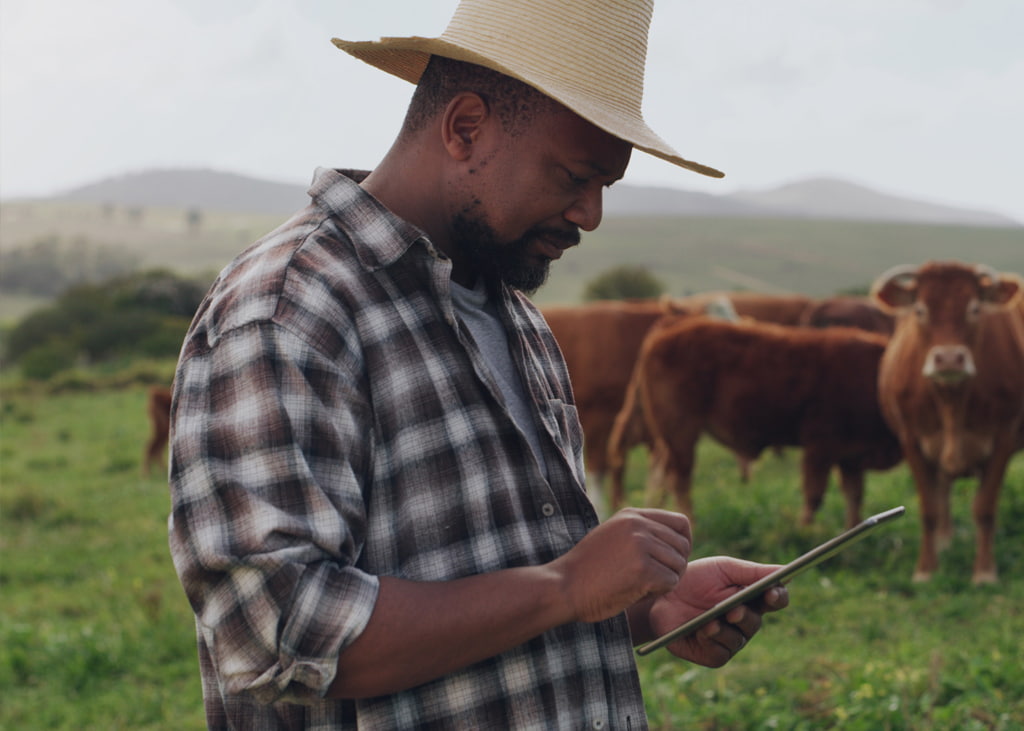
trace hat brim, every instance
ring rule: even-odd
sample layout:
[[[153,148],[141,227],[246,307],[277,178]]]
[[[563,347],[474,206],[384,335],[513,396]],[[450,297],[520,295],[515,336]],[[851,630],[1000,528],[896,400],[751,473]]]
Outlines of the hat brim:
[[[466,48],[439,38],[413,37],[385,37],[377,41],[347,41],[336,38],[331,40],[334,45],[359,60],[414,84],[418,82],[432,54],[483,66],[519,80],[537,89],[610,134],[632,144],[635,148],[679,166],[706,176],[722,178],[725,174],[716,169],[684,158],[648,127],[644,121],[632,114],[611,108],[608,104],[577,87],[571,87],[557,76],[537,72],[530,78],[492,59]]]

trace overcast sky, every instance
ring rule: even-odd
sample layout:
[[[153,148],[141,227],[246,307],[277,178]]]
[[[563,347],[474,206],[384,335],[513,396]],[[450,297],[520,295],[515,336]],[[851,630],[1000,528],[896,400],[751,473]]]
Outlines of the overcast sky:
[[[725,180],[709,180],[642,153],[635,154],[625,182],[721,193],[769,187],[810,177],[833,176],[892,194],[1003,213],[1024,223],[1024,1],[1006,0],[657,0],[650,38],[644,111],[648,124],[684,156],[726,171]],[[157,167],[202,167],[289,182],[307,182],[316,166],[372,167],[391,143],[413,87],[335,50],[329,39],[370,40],[389,35],[440,35],[457,2],[449,0],[0,0],[0,197],[49,194],[111,176]]]

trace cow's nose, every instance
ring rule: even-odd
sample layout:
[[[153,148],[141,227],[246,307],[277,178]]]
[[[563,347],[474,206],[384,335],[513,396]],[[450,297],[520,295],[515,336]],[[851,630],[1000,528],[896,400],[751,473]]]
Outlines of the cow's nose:
[[[935,346],[929,352],[925,362],[924,375],[934,380],[945,382],[957,382],[973,376],[975,372],[975,367],[970,349],[963,345],[950,345],[948,346]]]

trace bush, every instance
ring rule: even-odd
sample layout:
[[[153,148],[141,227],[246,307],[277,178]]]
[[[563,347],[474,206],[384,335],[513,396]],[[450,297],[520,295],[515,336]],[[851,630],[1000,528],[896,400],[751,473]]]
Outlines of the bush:
[[[155,358],[176,357],[190,321],[206,290],[205,282],[180,277],[166,270],[154,270],[112,279],[104,283],[77,285],[64,292],[53,305],[31,313],[12,329],[6,338],[4,358],[21,366],[26,378],[46,380],[84,357],[87,365],[135,355]]]
[[[626,265],[613,268],[601,273],[586,285],[583,298],[588,301],[599,300],[644,299],[659,297],[664,291],[664,284],[643,267]]]
[[[66,342],[54,342],[35,346],[20,359],[20,367],[22,375],[27,379],[43,381],[48,380],[57,374],[75,365],[78,355],[76,350]]]
[[[137,349],[138,354],[150,358],[178,357],[190,322],[189,318],[175,317],[166,317],[159,320],[151,332],[139,341]]]

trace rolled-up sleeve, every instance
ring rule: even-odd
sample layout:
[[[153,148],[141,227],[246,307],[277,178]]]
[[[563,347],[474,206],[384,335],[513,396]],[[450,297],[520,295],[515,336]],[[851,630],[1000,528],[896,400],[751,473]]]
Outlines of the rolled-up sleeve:
[[[321,698],[334,678],[339,654],[361,634],[370,618],[378,592],[378,579],[355,567],[367,533],[363,492],[372,472],[372,413],[358,387],[359,372],[270,320],[251,322],[220,335],[214,344],[193,336],[178,368],[172,409],[170,546],[175,566],[197,619],[200,634],[223,694],[250,695],[260,702],[312,702]]]

